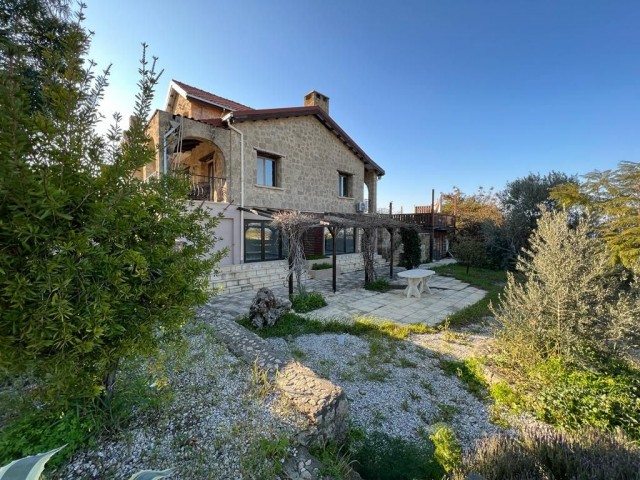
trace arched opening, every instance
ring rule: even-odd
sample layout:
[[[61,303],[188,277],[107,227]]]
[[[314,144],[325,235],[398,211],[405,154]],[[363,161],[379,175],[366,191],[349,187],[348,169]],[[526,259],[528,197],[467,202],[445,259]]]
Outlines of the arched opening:
[[[172,156],[171,169],[175,172],[180,172],[189,177],[192,186],[189,198],[193,200],[203,200],[217,202],[227,202],[227,176],[225,159],[221,149],[212,141],[202,138],[188,136],[181,139],[180,144],[176,145],[175,150]]]

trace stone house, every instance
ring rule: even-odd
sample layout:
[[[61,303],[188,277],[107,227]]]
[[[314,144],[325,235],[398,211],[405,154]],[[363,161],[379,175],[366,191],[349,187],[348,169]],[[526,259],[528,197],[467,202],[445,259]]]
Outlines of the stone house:
[[[254,109],[172,79],[164,110],[155,111],[148,125],[148,132],[157,154],[154,162],[147,164],[137,175],[144,179],[170,171],[181,171],[189,177],[192,185],[190,198],[202,202],[215,215],[222,214],[216,234],[219,239],[216,248],[228,247],[229,254],[221,263],[222,268],[214,280],[229,292],[283,284],[286,273],[287,242],[271,224],[270,214],[278,210],[294,210],[318,214],[331,213],[337,214],[376,211],[377,180],[385,173],[329,115],[329,98],[315,90],[305,96],[303,106],[267,109]],[[362,261],[358,252],[358,232],[353,229],[345,229],[338,233],[336,247],[342,272],[362,267]],[[331,254],[332,245],[321,227],[307,233],[304,240],[306,255]]]

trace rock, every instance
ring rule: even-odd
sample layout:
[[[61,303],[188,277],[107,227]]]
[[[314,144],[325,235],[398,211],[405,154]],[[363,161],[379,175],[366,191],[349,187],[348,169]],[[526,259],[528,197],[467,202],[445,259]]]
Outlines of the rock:
[[[277,298],[271,290],[267,288],[261,288],[257,293],[250,307],[249,313],[249,317],[252,323],[256,328],[260,329],[266,326],[273,326],[279,319],[283,315],[291,310],[291,302],[287,299]]]

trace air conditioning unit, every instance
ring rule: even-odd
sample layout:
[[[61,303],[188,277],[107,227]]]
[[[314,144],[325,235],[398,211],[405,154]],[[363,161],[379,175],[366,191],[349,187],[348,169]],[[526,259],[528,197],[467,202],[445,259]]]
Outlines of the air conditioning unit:
[[[367,212],[368,208],[368,206],[367,202],[363,201],[356,203],[356,212],[361,213]]]

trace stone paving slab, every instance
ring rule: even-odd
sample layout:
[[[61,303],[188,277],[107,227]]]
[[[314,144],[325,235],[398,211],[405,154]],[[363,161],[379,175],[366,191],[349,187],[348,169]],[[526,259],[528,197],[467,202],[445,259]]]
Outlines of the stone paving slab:
[[[365,316],[381,321],[391,320],[403,324],[421,323],[432,326],[441,323],[448,314],[455,312],[482,299],[486,292],[453,278],[436,275],[431,278],[430,284],[431,294],[423,293],[421,298],[407,297],[404,292],[405,280],[394,278],[390,282],[394,288],[388,292],[382,293],[369,291],[362,288],[364,271],[339,274],[337,281],[337,292],[333,294],[331,280],[308,280],[304,285],[307,291],[321,292],[329,305],[321,309],[308,313],[306,317],[322,320],[333,320],[352,321],[354,316]],[[255,291],[246,291],[233,294],[226,294],[213,297],[206,308],[219,319],[232,320],[247,315],[252,301],[255,295]],[[378,278],[388,278],[388,266],[377,267]],[[289,288],[285,285],[273,289],[276,295],[287,296]],[[429,268],[433,264],[425,264],[421,268]],[[398,268],[394,271],[403,271]]]

